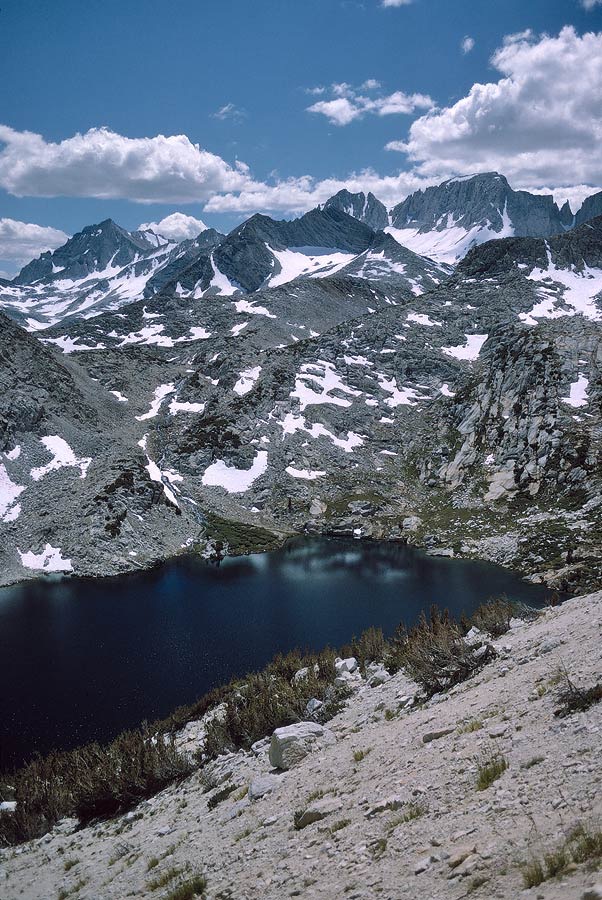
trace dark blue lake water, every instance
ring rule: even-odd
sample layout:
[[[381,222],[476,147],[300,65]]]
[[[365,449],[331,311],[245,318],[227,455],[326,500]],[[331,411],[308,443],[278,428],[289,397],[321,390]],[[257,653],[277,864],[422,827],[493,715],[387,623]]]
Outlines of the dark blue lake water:
[[[456,614],[469,613],[482,601],[501,594],[536,605],[546,602],[547,589],[527,584],[507,570],[483,563],[430,557],[405,545],[311,538],[296,540],[274,553],[227,559],[218,568],[193,558],[181,558],[154,571],[115,579],[38,581],[0,590],[0,769],[22,763],[37,751],[44,753],[53,748],[66,748],[94,739],[108,739],[125,728],[166,715],[178,705],[193,701],[212,687],[265,664],[279,651],[341,645],[373,624],[390,635],[401,620],[410,625],[420,613],[434,602]]]

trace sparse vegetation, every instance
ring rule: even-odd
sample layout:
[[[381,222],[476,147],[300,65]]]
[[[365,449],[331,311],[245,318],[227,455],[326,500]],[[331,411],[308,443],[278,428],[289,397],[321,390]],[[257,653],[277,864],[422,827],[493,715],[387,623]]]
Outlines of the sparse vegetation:
[[[527,770],[539,764],[544,761],[545,757],[541,756],[534,756],[522,764],[521,763],[521,768]]]
[[[159,874],[153,879],[147,883],[147,889],[150,891],[156,891],[166,886],[184,871],[182,867],[172,866]]]
[[[493,637],[499,637],[509,631],[512,618],[517,617],[523,618],[532,617],[535,611],[522,604],[511,601],[505,597],[490,600],[478,607],[465,625],[466,631],[472,626]]]
[[[413,802],[409,802],[403,810],[391,817],[386,824],[386,829],[389,834],[395,830],[399,825],[408,823],[425,815],[428,811],[428,807],[424,804]]]
[[[109,817],[132,808],[141,800],[155,794],[165,786],[189,774],[192,768],[185,758],[178,753],[172,740],[166,737],[157,739],[148,730],[125,732],[105,747],[94,743],[70,752],[52,753],[44,758],[38,757],[11,778],[17,803],[14,813],[0,815],[0,841],[10,844],[40,836],[63,816],[76,815],[83,824],[97,818]]]
[[[404,668],[410,677],[420,684],[428,697],[448,689],[472,676],[487,662],[494,658],[495,652],[490,645],[476,646],[465,644],[461,627],[453,621],[447,612],[441,613],[437,607],[432,607],[429,620],[423,613],[415,627],[408,631],[402,625],[397,631],[388,661],[388,666],[393,670]]]
[[[345,657],[354,656],[357,660],[362,668],[370,662],[379,662],[384,658],[387,648],[387,643],[384,637],[382,630],[378,628],[370,627],[358,638],[353,638],[350,644],[341,649],[341,655]]]
[[[597,866],[602,859],[602,830],[589,828],[581,823],[574,829],[565,842],[554,849],[543,853],[542,859],[534,858],[522,865],[523,882],[526,888],[538,886],[545,881],[569,872],[572,866],[585,863],[592,863]]]
[[[562,672],[562,684],[557,694],[557,698],[560,705],[555,711],[555,716],[560,717],[565,717],[577,712],[583,712],[602,700],[602,682],[599,682],[592,686],[587,688],[581,687],[575,684],[566,672]]]
[[[78,864],[79,861],[76,859],[69,859],[71,860],[66,860],[64,864],[64,871],[67,872],[71,869]]]
[[[353,752],[353,758],[356,763],[359,763],[364,760],[366,756],[370,753],[372,748],[368,748],[364,750],[357,750]]]
[[[381,837],[371,842],[368,846],[371,852],[374,859],[378,859],[383,856],[386,851],[388,842],[386,837]]]
[[[251,674],[230,693],[225,700],[225,710],[223,716],[214,719],[207,729],[206,752],[209,757],[215,757],[227,749],[249,748],[254,742],[277,728],[299,721],[305,717],[305,708],[309,699],[325,697],[326,690],[333,682],[335,651],[326,651],[321,654],[303,658],[298,652],[278,657],[262,672]],[[308,670],[305,678],[295,679],[295,673],[304,667]]]
[[[477,791],[483,791],[490,787],[505,772],[508,767],[508,761],[503,755],[496,753],[484,759],[479,763],[477,773]]]
[[[307,702],[313,697],[324,700],[316,719],[325,723],[342,709],[350,692],[349,688],[332,689],[335,651],[328,649],[319,654],[302,654],[297,651],[276,657],[264,670],[210,691],[196,703],[178,708],[169,717],[144,728],[122,734],[107,746],[96,744],[36,759],[9,777],[0,778],[0,784],[9,784],[17,806],[13,813],[0,812],[0,844],[14,844],[41,836],[64,816],[77,816],[83,824],[122,813],[192,771],[193,765],[177,752],[171,735],[179,729],[223,703],[224,715],[215,717],[208,727],[205,748],[197,761],[199,765],[227,750],[246,748],[275,729],[304,719]],[[379,629],[369,629],[340,652],[357,656],[361,664],[383,659],[392,673],[403,666],[430,696],[468,678],[482,667],[494,654],[488,644],[480,648],[464,644],[462,628],[434,607],[429,620],[424,617],[408,632],[402,625],[391,642],[387,642]],[[477,621],[495,623],[510,615],[507,601],[494,601],[476,611]],[[307,669],[306,678],[294,678],[299,669]],[[391,719],[396,712],[385,709],[385,719]],[[597,694],[598,687],[586,695],[589,700]]]
[[[483,728],[483,724],[482,720],[478,719],[472,719],[459,726],[458,730],[460,734],[468,733],[472,733],[479,730]]]
[[[345,828],[351,823],[351,819],[341,819],[336,822],[331,826],[329,830],[331,835],[332,835]]]
[[[205,877],[200,875],[195,875],[184,881],[175,887],[165,896],[165,900],[194,900],[192,898],[203,897],[205,893],[207,885]]]

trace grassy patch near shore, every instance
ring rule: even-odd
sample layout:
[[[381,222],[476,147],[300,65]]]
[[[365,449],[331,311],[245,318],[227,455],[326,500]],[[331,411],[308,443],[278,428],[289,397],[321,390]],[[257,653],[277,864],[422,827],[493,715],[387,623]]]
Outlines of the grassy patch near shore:
[[[215,541],[219,549],[227,544],[230,553],[241,554],[264,552],[278,548],[284,543],[285,537],[261,527],[242,522],[226,520],[214,513],[206,514],[207,524],[206,528],[208,537]]]

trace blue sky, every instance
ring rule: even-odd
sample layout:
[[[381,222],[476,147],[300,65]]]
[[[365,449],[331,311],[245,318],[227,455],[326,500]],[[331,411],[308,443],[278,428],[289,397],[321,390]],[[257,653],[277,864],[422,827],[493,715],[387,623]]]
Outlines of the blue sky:
[[[446,176],[495,165],[518,187],[558,189],[578,200],[586,187],[602,186],[602,165],[591,160],[599,151],[601,72],[594,57],[600,57],[601,0],[362,0],[218,0],[86,0],[3,0],[0,15],[0,83],[4,88],[0,110],[0,217],[72,233],[87,224],[110,216],[129,229],[179,210],[226,231],[257,208],[282,216],[310,207],[342,184],[375,189],[389,205],[417,187]],[[476,123],[471,134],[463,134],[465,111],[456,105],[472,95],[468,123],[480,121],[478,103],[482,103],[500,136],[492,151]],[[564,79],[566,91],[575,89],[571,69],[584,76],[567,128],[565,102],[547,96],[554,80]],[[3,237],[0,229],[0,269],[12,269],[28,235]],[[506,78],[518,83],[511,100],[497,96],[495,85]],[[550,124],[529,120],[529,107],[550,110]],[[190,143],[151,143],[158,136],[185,135]],[[475,99],[470,90],[478,83],[491,86],[487,97]],[[77,145],[68,141],[102,127]],[[540,78],[531,78],[533,62],[542,67]],[[194,157],[196,143],[209,155]],[[128,143],[128,139],[150,139],[151,144]],[[446,136],[458,127],[452,146]]]

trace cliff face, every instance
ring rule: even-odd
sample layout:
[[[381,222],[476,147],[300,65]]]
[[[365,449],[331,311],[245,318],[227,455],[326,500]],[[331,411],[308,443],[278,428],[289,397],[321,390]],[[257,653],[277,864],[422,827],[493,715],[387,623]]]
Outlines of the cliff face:
[[[340,661],[338,679],[347,685],[351,695],[342,710],[323,727],[310,720],[284,729],[257,742],[250,751],[227,754],[122,816],[77,830],[77,821],[67,818],[42,840],[0,852],[4,899],[35,900],[72,893],[115,900],[133,892],[144,895],[280,900],[284,896],[320,898],[438,897],[449,900],[462,896],[515,898],[529,885],[548,900],[583,900],[598,896],[593,887],[598,882],[601,800],[597,779],[602,703],[558,718],[564,681],[560,667],[578,688],[589,688],[599,680],[602,592],[547,610],[531,624],[512,619],[510,631],[492,642],[497,656],[474,677],[419,704],[416,685],[401,672],[391,677],[377,664],[358,670],[353,660]],[[206,722],[191,722],[178,736],[179,748],[191,754],[202,745]]]
[[[501,232],[509,222],[516,236],[548,237],[563,230],[560,212],[552,196],[536,195],[523,191],[512,191],[505,177],[496,173],[485,173],[451,180],[411,195],[391,210],[391,224],[400,229],[417,227],[423,233],[433,230],[442,230],[449,227],[448,216],[453,220],[454,225],[468,230],[477,225],[488,223],[494,232]]]

